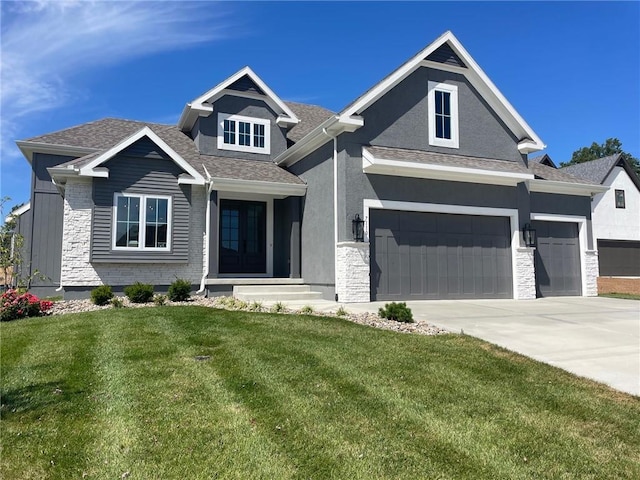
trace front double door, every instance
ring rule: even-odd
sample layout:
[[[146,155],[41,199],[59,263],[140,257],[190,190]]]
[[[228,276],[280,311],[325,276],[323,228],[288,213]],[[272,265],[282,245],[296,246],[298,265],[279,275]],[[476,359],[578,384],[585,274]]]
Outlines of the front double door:
[[[220,203],[219,256],[219,272],[225,274],[255,274],[266,273],[266,203],[260,202],[233,200],[223,200]]]

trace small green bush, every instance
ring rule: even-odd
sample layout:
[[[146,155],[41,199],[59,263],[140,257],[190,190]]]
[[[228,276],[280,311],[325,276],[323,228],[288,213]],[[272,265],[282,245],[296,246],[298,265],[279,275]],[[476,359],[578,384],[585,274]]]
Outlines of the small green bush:
[[[157,294],[153,297],[153,301],[156,306],[162,306],[166,304],[167,300],[167,296],[159,294]]]
[[[91,300],[95,305],[101,306],[106,305],[110,302],[114,295],[111,286],[107,285],[102,285],[93,289],[90,294]]]
[[[124,290],[125,295],[127,296],[132,303],[147,303],[151,301],[154,294],[153,290],[153,286],[148,284],[144,284],[140,282],[137,282],[132,285],[125,287]]]
[[[186,301],[190,298],[191,292],[191,284],[189,281],[182,279],[176,279],[169,287],[167,295],[168,299],[174,302],[182,302]]]
[[[385,308],[380,308],[378,313],[380,317],[404,323],[412,323],[414,322],[412,313],[411,309],[407,307],[405,302],[398,303],[394,302],[385,304]]]
[[[336,314],[336,315],[340,317],[349,315],[348,314],[348,311],[342,306],[341,306],[337,309]]]
[[[263,306],[261,302],[257,301],[253,301],[248,307],[248,310],[254,312],[259,312],[263,311]]]
[[[124,303],[122,299],[117,297],[115,297],[111,299],[111,302],[110,302],[113,308],[124,308]]]
[[[270,311],[272,313],[284,313],[286,312],[286,308],[284,304],[281,302],[277,302],[271,306]]]
[[[301,314],[309,315],[314,313],[314,311],[313,307],[309,305],[305,305],[300,311]]]

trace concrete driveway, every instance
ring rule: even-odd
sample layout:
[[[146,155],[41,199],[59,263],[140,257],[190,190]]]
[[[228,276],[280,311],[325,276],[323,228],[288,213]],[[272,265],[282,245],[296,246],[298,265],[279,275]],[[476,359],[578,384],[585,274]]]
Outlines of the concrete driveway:
[[[423,301],[407,302],[416,319],[422,319],[453,332],[462,332],[471,335],[543,362],[608,385],[616,389],[635,395],[640,395],[640,301],[598,297],[557,297],[523,301],[511,300],[491,300]],[[345,304],[349,311],[376,311],[386,302],[374,302],[366,304]]]

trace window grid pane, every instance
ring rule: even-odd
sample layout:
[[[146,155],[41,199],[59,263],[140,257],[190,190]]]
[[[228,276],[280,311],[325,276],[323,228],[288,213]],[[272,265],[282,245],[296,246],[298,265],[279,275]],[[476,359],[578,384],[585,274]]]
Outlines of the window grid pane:
[[[451,94],[448,92],[439,91],[435,90],[435,115],[436,137],[438,138],[451,139],[451,116],[450,112]]]
[[[235,121],[231,120],[224,120],[224,144],[235,144]]]
[[[261,124],[254,124],[254,145],[255,147],[264,148],[265,142],[265,126]]]
[[[117,198],[116,246],[121,247],[138,247],[139,243],[139,229],[140,211],[139,207],[140,199],[136,197],[128,197],[122,196]]]
[[[239,145],[246,146],[250,146],[251,138],[251,123],[245,122],[239,122]]]

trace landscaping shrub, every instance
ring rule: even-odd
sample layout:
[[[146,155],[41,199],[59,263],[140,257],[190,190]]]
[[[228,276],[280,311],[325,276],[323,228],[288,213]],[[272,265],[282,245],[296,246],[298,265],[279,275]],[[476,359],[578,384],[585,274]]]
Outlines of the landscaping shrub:
[[[313,307],[309,305],[305,305],[300,311],[301,314],[310,315],[314,313],[314,311]]]
[[[153,290],[153,286],[148,284],[144,284],[140,282],[137,282],[132,285],[128,286],[124,288],[124,292],[131,302],[136,303],[147,303],[151,301],[154,294]]]
[[[406,306],[406,303],[402,302],[400,303],[392,302],[385,304],[384,308],[381,307],[378,312],[380,317],[404,323],[413,323],[413,318],[411,309]]]
[[[124,303],[122,299],[117,297],[115,297],[111,299],[111,302],[110,302],[113,308],[124,308]]]
[[[176,279],[169,287],[167,295],[170,300],[176,302],[181,302],[186,301],[190,298],[191,290],[191,284],[189,281],[182,279]]]
[[[167,296],[161,294],[157,294],[153,297],[153,301],[156,306],[161,306],[165,305],[167,300]]]
[[[114,295],[111,286],[107,285],[103,285],[97,287],[92,290],[90,295],[92,303],[96,305],[100,306],[108,304]]]
[[[36,296],[27,292],[22,293],[14,289],[9,289],[0,296],[0,321],[9,321],[22,318],[37,316],[48,311],[53,306],[53,302],[46,300],[41,300]]]
[[[340,317],[342,316],[346,316],[348,315],[348,311],[342,306],[340,306],[336,312],[336,315]]]
[[[285,313],[286,311],[286,306],[281,302],[277,302],[271,306],[270,311],[272,313]]]

